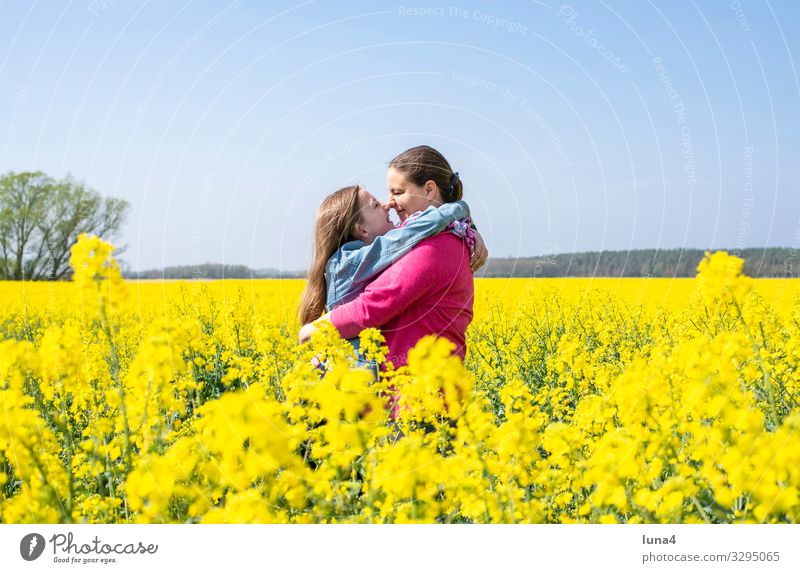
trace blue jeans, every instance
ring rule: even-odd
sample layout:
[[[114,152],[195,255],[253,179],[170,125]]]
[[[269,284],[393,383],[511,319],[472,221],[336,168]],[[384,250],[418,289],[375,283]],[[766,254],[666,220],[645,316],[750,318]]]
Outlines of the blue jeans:
[[[378,380],[379,374],[379,367],[375,359],[366,359],[356,347],[355,352],[355,358],[354,367],[368,370],[373,376],[373,382]],[[315,367],[321,378],[328,370],[329,366],[327,360],[318,364]]]

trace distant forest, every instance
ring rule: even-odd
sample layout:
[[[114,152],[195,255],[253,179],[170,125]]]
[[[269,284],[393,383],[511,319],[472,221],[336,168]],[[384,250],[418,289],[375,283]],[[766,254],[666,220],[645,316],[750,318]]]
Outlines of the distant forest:
[[[643,250],[570,253],[520,258],[491,258],[480,275],[487,277],[549,277],[553,278],[570,277],[655,277],[666,278],[695,276],[697,267],[706,252],[700,249],[643,249]],[[786,248],[753,248],[737,250],[723,249],[745,260],[744,271],[748,276],[761,278],[772,277],[790,278],[800,276],[798,269],[798,250]]]
[[[195,279],[202,280],[227,278],[232,279],[269,278],[301,278],[305,276],[305,271],[289,272],[283,272],[272,269],[252,269],[245,265],[229,265],[217,263],[205,263],[198,265],[190,265],[170,266],[163,269],[155,269],[143,271],[124,271],[124,277],[132,279],[177,279],[190,280]]]
[[[697,264],[702,260],[705,251],[700,249],[671,249],[665,250],[646,249],[642,250],[569,253],[515,258],[491,258],[478,275],[484,277],[531,277],[550,278],[573,277],[695,277]],[[244,265],[225,265],[217,263],[205,263],[200,265],[171,266],[161,270],[127,271],[125,277],[135,279],[173,279],[272,278],[303,278],[306,271],[280,271],[272,269],[252,269]],[[748,276],[764,278],[770,277],[793,278],[800,276],[798,265],[798,250],[786,248],[751,248],[727,251],[744,259],[744,271]]]

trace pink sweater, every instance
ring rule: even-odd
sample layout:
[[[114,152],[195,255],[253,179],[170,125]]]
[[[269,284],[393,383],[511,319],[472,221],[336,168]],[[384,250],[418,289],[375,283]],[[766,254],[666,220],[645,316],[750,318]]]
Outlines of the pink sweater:
[[[450,233],[441,233],[422,241],[370,283],[356,299],[333,309],[330,314],[330,320],[344,338],[353,338],[364,328],[373,327],[381,329],[389,349],[388,359],[397,367],[407,364],[408,351],[425,335],[434,334],[451,340],[456,346],[456,354],[463,359],[466,354],[466,330],[473,317],[473,275],[471,271],[469,251],[464,241]]]

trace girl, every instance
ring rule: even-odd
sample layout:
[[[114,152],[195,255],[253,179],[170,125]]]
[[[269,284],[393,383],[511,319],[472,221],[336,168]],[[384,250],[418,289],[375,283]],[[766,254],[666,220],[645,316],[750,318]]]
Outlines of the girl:
[[[408,353],[423,336],[434,335],[450,340],[455,346],[454,353],[463,360],[466,355],[466,331],[473,317],[474,284],[473,273],[483,262],[483,255],[473,256],[463,242],[446,233],[422,239],[406,256],[399,259],[373,281],[355,298],[337,306],[326,317],[344,338],[354,337],[365,328],[376,327],[382,330],[392,363],[397,369],[407,363]],[[405,151],[391,161],[387,175],[387,184],[390,194],[389,206],[395,209],[405,225],[421,210],[451,204],[462,199],[463,186],[458,174],[440,152],[428,146],[418,146]],[[313,323],[301,329],[301,336],[310,334],[316,327]],[[476,246],[475,254],[486,249]],[[481,241],[476,232],[475,239]]]

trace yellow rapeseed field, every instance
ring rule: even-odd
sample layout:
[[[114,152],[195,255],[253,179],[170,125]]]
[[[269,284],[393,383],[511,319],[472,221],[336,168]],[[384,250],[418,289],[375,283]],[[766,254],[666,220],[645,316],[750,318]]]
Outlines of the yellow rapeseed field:
[[[296,311],[303,281],[124,282],[112,257],[113,247],[93,237],[82,237],[71,254],[75,275],[72,283],[0,283],[0,522],[125,523],[202,522],[432,522],[663,523],[800,522],[800,281],[750,279],[741,275],[741,260],[721,252],[705,257],[695,279],[552,279],[476,280],[475,320],[469,330],[467,363],[449,356],[450,342],[423,338],[400,371],[387,367],[378,382],[365,370],[350,368],[350,346],[325,327],[304,347],[298,347]],[[382,362],[385,351],[378,331],[362,332],[362,347]],[[398,425],[389,424],[386,408],[393,390],[401,401]],[[316,355],[326,366],[324,372],[311,363]]]

